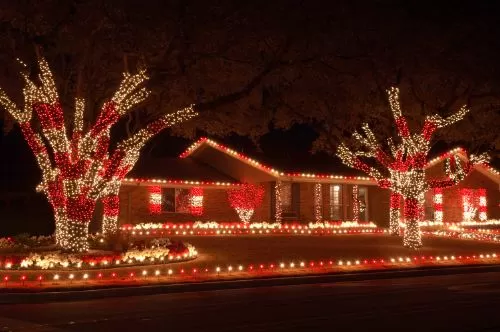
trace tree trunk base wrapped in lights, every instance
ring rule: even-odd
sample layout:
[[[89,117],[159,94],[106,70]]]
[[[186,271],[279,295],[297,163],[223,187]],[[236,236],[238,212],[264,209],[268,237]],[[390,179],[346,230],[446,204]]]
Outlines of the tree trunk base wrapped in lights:
[[[414,198],[406,198],[404,203],[404,207],[405,227],[403,239],[403,245],[408,248],[413,249],[417,249],[422,247],[422,236],[419,225],[420,205],[419,200]]]
[[[66,234],[63,238],[64,243],[60,244],[63,249],[63,251],[75,253],[80,253],[88,251],[89,247],[88,240],[88,226],[91,220],[84,222],[76,222],[67,220],[65,223]]]
[[[103,198],[102,200],[104,208],[103,210],[102,229],[103,234],[108,234],[115,233],[118,229],[119,200],[118,194],[114,194]]]
[[[399,226],[400,220],[400,194],[393,192],[391,192],[390,201],[390,212],[389,231],[391,235],[399,236],[400,232],[400,224]]]

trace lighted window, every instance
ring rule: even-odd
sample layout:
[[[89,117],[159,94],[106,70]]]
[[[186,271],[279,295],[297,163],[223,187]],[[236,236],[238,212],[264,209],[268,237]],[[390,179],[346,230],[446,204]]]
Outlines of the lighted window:
[[[330,220],[341,220],[343,219],[342,196],[342,185],[332,184],[330,186],[330,210],[329,212]]]
[[[162,188],[162,211],[165,212],[190,213],[190,198],[189,189],[181,188]]]

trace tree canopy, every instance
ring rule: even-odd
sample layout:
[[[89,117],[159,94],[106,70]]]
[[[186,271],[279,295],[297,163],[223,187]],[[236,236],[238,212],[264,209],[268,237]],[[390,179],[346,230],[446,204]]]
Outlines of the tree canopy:
[[[42,53],[53,66],[62,102],[71,109],[74,95],[80,95],[93,103],[89,117],[95,116],[124,71],[147,67],[152,95],[149,100],[122,122],[122,128],[114,132],[115,136],[130,135],[148,120],[193,103],[198,105],[201,116],[187,125],[173,130],[171,134],[192,137],[200,133],[223,136],[231,133],[260,137],[271,127],[287,128],[296,123],[309,123],[319,134],[313,148],[334,153],[340,139],[368,121],[376,133],[386,136],[393,131],[390,112],[385,97],[385,89],[397,84],[402,90],[401,102],[407,113],[410,126],[420,125],[425,115],[439,113],[446,116],[462,104],[468,104],[472,111],[462,123],[443,131],[437,139],[450,144],[461,144],[472,150],[487,150],[498,156],[500,145],[497,129],[500,118],[500,66],[496,58],[500,42],[495,36],[498,29],[493,4],[468,2],[452,7],[438,3],[427,5],[417,2],[376,1],[362,4],[355,1],[236,1],[84,1],[25,0],[9,3],[0,13],[0,60],[3,70],[0,81],[9,94],[14,96],[21,85],[17,57],[35,71],[37,54]]]

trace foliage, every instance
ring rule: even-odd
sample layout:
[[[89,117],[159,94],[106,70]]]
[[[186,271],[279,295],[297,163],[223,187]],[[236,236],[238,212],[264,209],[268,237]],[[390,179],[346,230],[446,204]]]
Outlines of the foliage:
[[[245,183],[237,188],[228,190],[228,197],[230,205],[234,208],[249,209],[255,210],[262,202],[264,193],[264,189],[262,185],[258,185],[249,183]]]
[[[485,12],[494,12],[495,3],[478,5],[471,1],[454,7],[439,3],[424,5],[419,3],[383,4],[376,2],[359,6],[351,1],[335,1],[325,10],[325,3],[283,0],[256,2],[249,6],[244,2],[168,2],[156,0],[140,3],[133,1],[43,1],[30,0],[13,2],[0,13],[0,60],[5,72],[1,79],[14,93],[18,67],[14,60],[19,56],[32,68],[36,62],[34,49],[43,52],[58,72],[63,106],[72,105],[75,92],[92,100],[86,122],[94,120],[101,104],[110,93],[110,87],[121,79],[121,72],[146,67],[151,76],[150,87],[154,95],[142,109],[130,114],[114,132],[114,136],[127,135],[158,114],[192,103],[203,104],[206,112],[185,127],[174,129],[173,134],[192,137],[201,131],[223,136],[233,132],[256,137],[268,131],[270,121],[278,128],[288,128],[295,123],[311,123],[319,135],[313,149],[334,153],[339,139],[351,132],[362,122],[370,122],[377,133],[387,136],[393,129],[386,111],[385,88],[397,84],[406,92],[402,98],[409,111],[409,126],[424,116],[438,112],[444,115],[459,104],[468,103],[472,111],[465,121],[438,134],[436,141],[454,145],[466,143],[468,151],[491,150],[498,155],[500,138],[496,133],[496,124],[500,122],[500,66],[493,50],[500,48],[500,40],[494,37],[499,28],[495,18],[485,17]],[[150,143],[151,150],[161,137]]]
[[[0,250],[7,252],[23,252],[35,250],[42,250],[55,245],[55,240],[53,236],[32,236],[26,233],[22,233],[13,237],[4,238],[0,238]]]

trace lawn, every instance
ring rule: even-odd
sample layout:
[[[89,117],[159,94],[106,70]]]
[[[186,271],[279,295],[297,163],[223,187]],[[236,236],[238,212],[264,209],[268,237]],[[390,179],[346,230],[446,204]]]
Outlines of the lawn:
[[[402,247],[402,238],[385,235],[343,235],[339,236],[192,236],[177,237],[194,245],[200,254],[199,258],[182,266],[192,266],[237,264],[266,263],[295,260],[346,259],[385,258],[413,255],[434,255],[461,255],[500,252],[500,245],[491,243],[430,237],[424,237],[424,246],[421,250],[415,251]]]

